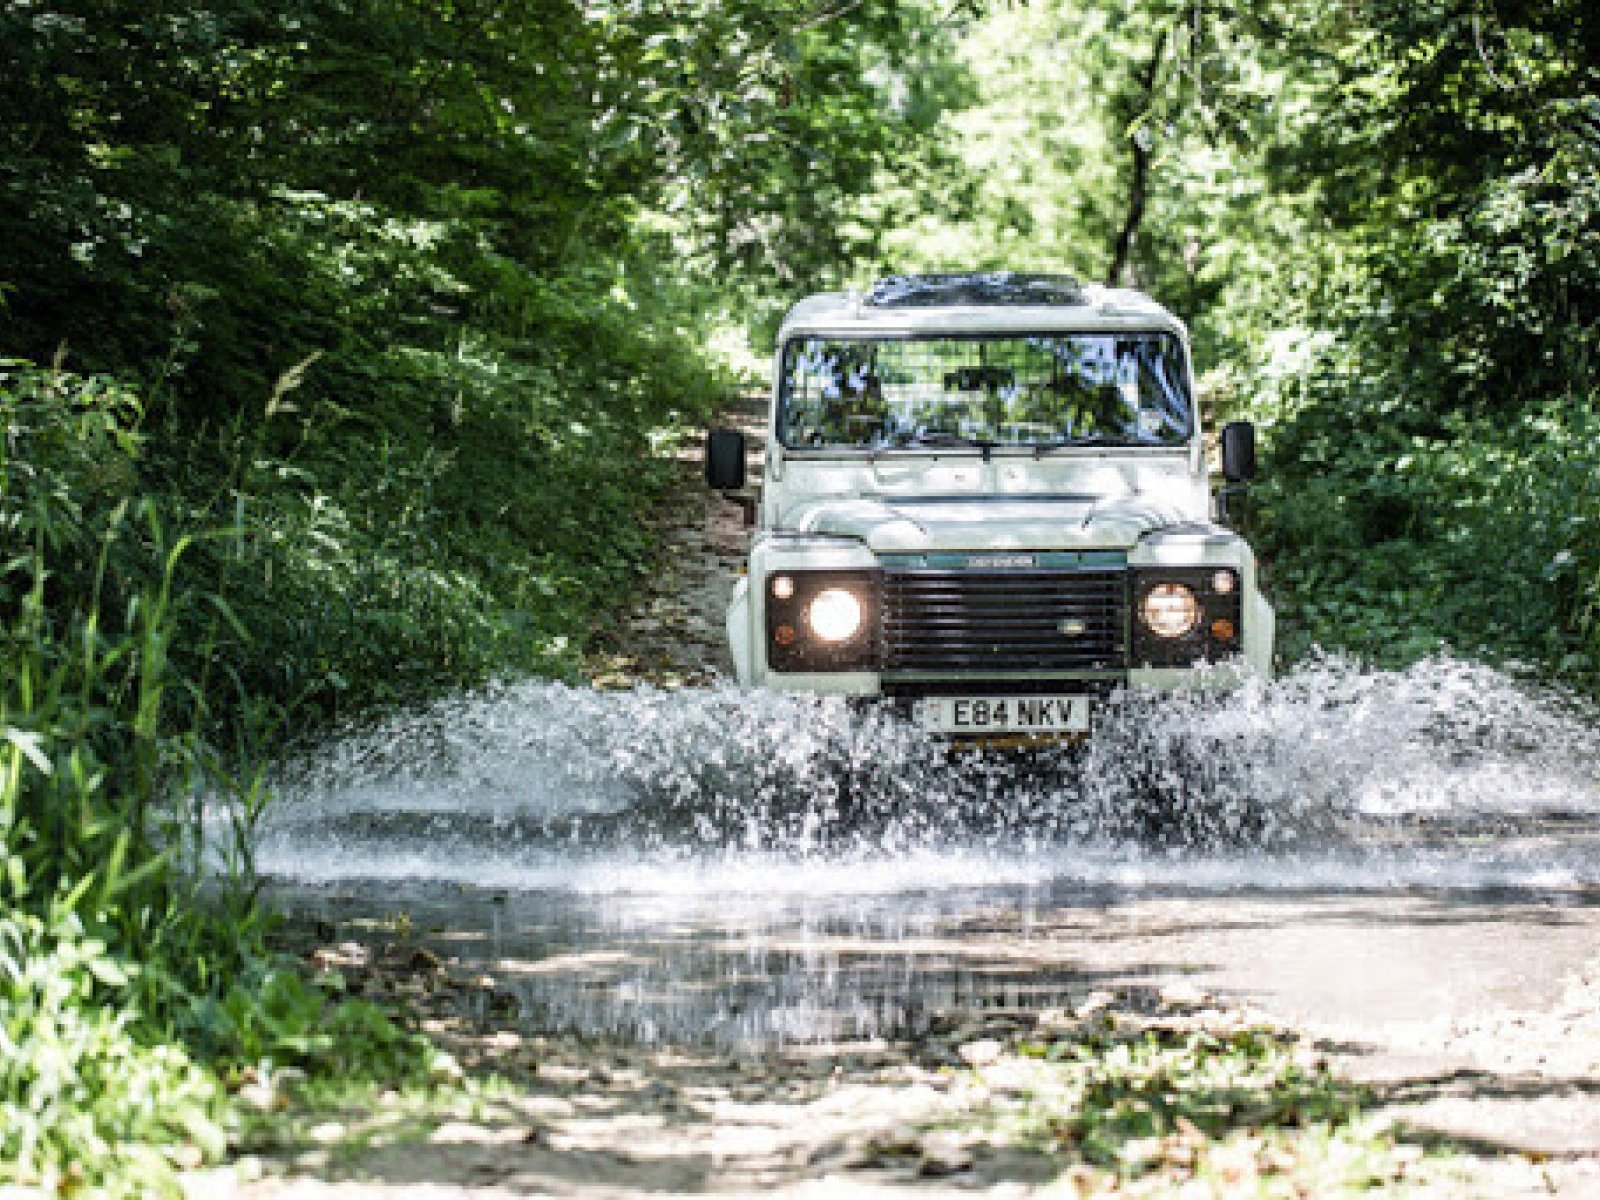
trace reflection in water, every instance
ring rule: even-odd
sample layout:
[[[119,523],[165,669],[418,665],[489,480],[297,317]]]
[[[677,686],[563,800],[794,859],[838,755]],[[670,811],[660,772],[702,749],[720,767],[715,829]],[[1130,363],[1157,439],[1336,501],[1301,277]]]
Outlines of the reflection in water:
[[[1150,995],[1175,979],[1194,977],[1207,987],[1259,994],[1282,972],[1308,977],[1286,981],[1367,1011],[1397,1011],[1407,1002],[1431,1014],[1447,993],[1523,988],[1534,965],[1555,979],[1588,963],[1600,932],[1600,896],[1585,891],[1475,890],[1396,893],[1323,890],[1225,891],[1172,887],[995,886],[828,897],[808,894],[499,892],[410,882],[348,888],[278,884],[278,896],[290,910],[334,925],[335,940],[388,941],[397,914],[464,979],[493,978],[472,1016],[501,1022],[512,1015],[530,1029],[755,1050],[786,1045],[905,1038],[1078,1004],[1098,988]],[[1514,925],[1527,962],[1504,952],[1507,925]],[[1361,981],[1376,968],[1385,979]]]
[[[1326,661],[1223,702],[1135,701],[1099,713],[1097,736],[1083,751],[1021,762],[998,757],[958,760],[905,726],[824,701],[734,691],[598,693],[540,683],[502,688],[341,740],[284,770],[284,798],[257,838],[258,864],[288,907],[356,928],[402,909],[448,955],[489,971],[529,1023],[542,1028],[752,1046],[781,1042],[901,1036],[968,1015],[1068,1005],[1099,984],[1136,985],[1167,969],[1146,921],[1151,909],[1204,934],[1220,902],[1286,904],[1303,922],[1320,898],[1427,893],[1457,908],[1486,893],[1583,909],[1600,880],[1600,737],[1587,717],[1481,666],[1437,659],[1402,673],[1373,673]],[[1144,926],[1119,924],[1136,909]]]
[[[524,1016],[543,1028],[608,1031],[645,1039],[688,1040],[704,1037],[741,1047],[775,1042],[895,1037],[923,1032],[938,1015],[960,1011],[1047,1007],[1062,1000],[1066,984],[1016,944],[999,955],[979,941],[960,945],[942,940],[936,916],[926,908],[894,911],[817,913],[804,906],[764,919],[754,913],[730,921],[702,907],[667,921],[628,919],[614,912],[605,922],[571,920],[559,931],[567,947],[531,960],[520,957],[527,949],[525,913],[508,912],[517,932],[492,952],[506,987],[519,1000]]]
[[[864,904],[815,899],[604,897],[542,893],[452,893],[430,885],[409,885],[375,905],[370,897],[333,896],[315,889],[285,891],[290,907],[360,930],[363,916],[379,921],[402,907],[422,937],[470,971],[491,971],[498,991],[514,999],[519,1017],[533,1028],[678,1042],[707,1040],[741,1049],[783,1043],[899,1038],[963,1020],[1064,1006],[1082,998],[1088,978],[1074,958],[1063,927],[1035,936],[1040,897],[1031,889],[995,888],[953,894],[903,893]]]

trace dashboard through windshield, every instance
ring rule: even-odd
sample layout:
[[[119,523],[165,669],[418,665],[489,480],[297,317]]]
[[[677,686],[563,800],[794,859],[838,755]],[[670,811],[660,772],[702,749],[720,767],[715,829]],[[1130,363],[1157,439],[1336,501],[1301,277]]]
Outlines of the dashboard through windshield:
[[[790,449],[932,449],[963,446],[1048,448],[1081,445],[1176,447],[1186,444],[1193,428],[1184,345],[1172,334],[1110,332],[944,338],[796,338],[786,342],[781,362],[779,432],[782,443]]]

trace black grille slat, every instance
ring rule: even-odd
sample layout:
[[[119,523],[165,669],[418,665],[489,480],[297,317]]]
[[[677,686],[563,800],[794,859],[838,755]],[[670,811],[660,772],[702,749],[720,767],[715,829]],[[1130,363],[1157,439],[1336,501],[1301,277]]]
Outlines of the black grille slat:
[[[967,636],[936,636],[898,639],[901,644],[911,649],[928,649],[942,647],[953,650],[964,649],[990,651],[996,646],[1016,646],[1043,647],[1054,652],[1063,640],[1062,635],[1057,631],[1031,631],[1024,634],[988,635],[974,632]],[[1076,641],[1090,635],[1095,631],[1089,630]]]
[[[997,661],[1002,661],[1006,669],[1022,670],[1020,658],[1008,661],[1000,660],[991,653],[973,653],[943,654],[938,657],[938,669],[943,672],[970,671],[977,675],[995,671]],[[1035,671],[1107,670],[1111,668],[1081,659],[1072,661],[1041,656],[1028,656],[1029,666],[1025,669]]]
[[[1018,588],[1036,588],[1042,586],[1076,589],[1085,594],[1095,594],[1098,589],[1081,581],[1068,580],[1058,581],[1047,578],[1033,577],[1020,577],[1008,586],[1001,582],[974,582],[970,587],[963,587],[959,583],[943,580],[918,588],[922,593],[933,597],[942,596],[964,598],[974,596],[1001,596],[1015,594]]]
[[[923,639],[966,634],[977,638],[991,640],[995,637],[1013,634],[1018,636],[1047,635],[1059,640],[1064,636],[1058,626],[1059,619],[1022,622],[975,620],[960,621],[913,621],[886,625],[886,629],[891,630],[899,637]],[[1113,621],[1103,617],[1098,621],[1085,619],[1081,612],[1068,615],[1082,622],[1086,634],[1094,632],[1097,627],[1111,633]]]
[[[1046,635],[1058,640],[1063,636],[1054,622],[1042,624],[1037,621],[992,621],[934,619],[903,624],[885,625],[898,637],[908,639],[925,639],[930,637],[970,635],[976,638],[992,639],[995,634],[1023,636]],[[1092,631],[1097,623],[1108,627],[1112,622],[1109,617],[1102,617],[1099,621],[1083,620],[1088,631]]]
[[[1093,670],[1125,667],[1127,658],[1127,584],[1125,570],[1019,571],[890,571],[883,576],[882,643],[885,671],[998,670]],[[1062,632],[1061,624],[1068,620],[1082,622],[1083,630],[1073,637]]]
[[[1111,615],[1119,615],[1124,607],[1121,601],[1112,601],[1097,597],[1063,596],[1047,606],[1034,599],[1023,602],[1000,604],[968,604],[928,603],[917,600],[914,611],[917,618],[933,618],[956,619],[968,616],[980,616],[986,619],[1027,620],[1042,620],[1057,616],[1064,606],[1070,606],[1073,612],[1096,613]]]
[[[1043,600],[1037,596],[1011,596],[987,598],[979,596],[970,596],[958,600],[922,597],[913,597],[917,612],[961,614],[969,612],[1018,614],[1026,616],[1030,612],[1040,616],[1056,612],[1063,603],[1090,610],[1122,611],[1125,602],[1119,597],[1110,598],[1100,594],[1072,594],[1068,593]]]

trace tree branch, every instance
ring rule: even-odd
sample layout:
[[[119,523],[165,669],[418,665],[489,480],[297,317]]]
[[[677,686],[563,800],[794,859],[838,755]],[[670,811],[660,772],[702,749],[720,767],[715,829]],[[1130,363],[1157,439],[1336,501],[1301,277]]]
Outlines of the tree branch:
[[[821,26],[840,18],[861,7],[865,0],[847,0],[847,2],[833,9],[818,14],[811,18],[796,25],[792,28],[791,33],[796,34],[802,33]]]

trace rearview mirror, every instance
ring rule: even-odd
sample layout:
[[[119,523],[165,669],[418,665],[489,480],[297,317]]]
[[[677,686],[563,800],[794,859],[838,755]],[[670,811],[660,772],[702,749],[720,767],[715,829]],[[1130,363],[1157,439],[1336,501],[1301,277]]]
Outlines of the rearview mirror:
[[[746,443],[744,434],[738,430],[722,428],[708,431],[705,452],[705,479],[711,488],[720,491],[739,491],[746,485]]]
[[[1221,432],[1222,468],[1224,479],[1230,483],[1246,483],[1255,476],[1257,470],[1254,425],[1247,421],[1238,421],[1226,424]]]

